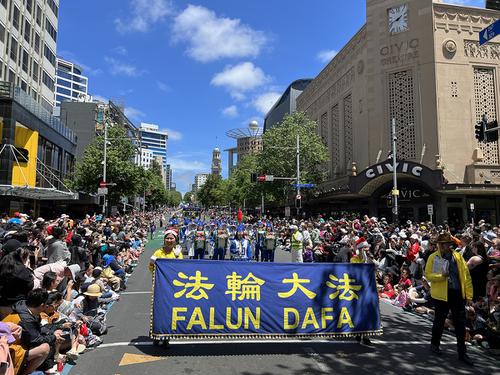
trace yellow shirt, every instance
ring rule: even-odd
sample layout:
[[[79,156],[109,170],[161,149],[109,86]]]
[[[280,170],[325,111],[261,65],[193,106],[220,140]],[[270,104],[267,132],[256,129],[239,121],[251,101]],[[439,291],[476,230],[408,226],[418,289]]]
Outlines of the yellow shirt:
[[[162,248],[157,249],[153,254],[150,259],[149,270],[152,272],[154,269],[154,262],[158,259],[183,259],[182,249],[178,246],[168,253]]]

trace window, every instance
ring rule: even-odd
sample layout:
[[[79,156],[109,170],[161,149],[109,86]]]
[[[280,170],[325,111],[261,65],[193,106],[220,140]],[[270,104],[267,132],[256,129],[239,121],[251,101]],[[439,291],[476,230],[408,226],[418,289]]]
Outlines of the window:
[[[52,91],[54,91],[54,80],[47,74],[45,70],[43,70],[42,77],[42,81],[44,85]]]
[[[22,57],[22,69],[27,73],[29,73],[29,55],[27,51],[23,48]]]
[[[26,0],[26,9],[31,15],[33,12],[33,0]]]
[[[16,40],[11,36],[10,53],[10,58],[16,62],[17,62],[17,56],[18,44]]]
[[[37,54],[41,53],[40,52],[40,35],[37,33],[35,33],[34,40],[34,48]]]
[[[57,83],[59,86],[63,86],[66,87],[71,88],[71,82],[69,82],[65,80],[61,79],[57,79]],[[58,74],[57,74],[58,76],[60,75]]]
[[[82,91],[85,92],[86,90],[87,89],[83,86],[77,84],[73,84],[73,89],[76,90]]]
[[[67,89],[62,87],[58,87],[57,89],[57,93],[60,94],[71,96],[71,91]]]
[[[0,3],[6,10],[7,6],[7,0],[0,0]]]
[[[14,5],[13,9],[12,24],[14,27],[15,28],[19,31],[20,27],[19,28],[20,16],[20,12],[18,8]]]
[[[23,80],[21,80],[21,89],[25,92],[27,92],[27,83]]]
[[[9,69],[9,76],[8,78],[9,82],[14,83],[15,83],[15,72],[13,70]]]
[[[31,41],[31,24],[27,21],[29,20],[25,20],[24,31],[24,38],[29,44]]]
[[[50,8],[53,12],[56,17],[58,16],[58,7],[55,2],[54,0],[47,0],[47,4],[48,4]]]
[[[33,60],[32,76],[34,81],[36,81],[38,84],[39,76],[39,66],[37,62]]]
[[[31,94],[32,94],[33,99],[36,101],[38,98],[38,93],[36,91],[32,90]]]
[[[36,19],[36,23],[40,26],[42,26],[42,11],[41,7],[37,4]]]
[[[47,31],[54,41],[56,41],[57,37],[57,33],[55,29],[51,23],[50,22],[48,18],[46,18],[45,21],[45,27],[46,31]]]
[[[0,40],[3,44],[4,43],[5,37],[5,29],[4,25],[0,23]]]
[[[44,56],[48,59],[50,63],[54,66],[56,65],[56,59],[55,55],[45,43],[44,48]]]

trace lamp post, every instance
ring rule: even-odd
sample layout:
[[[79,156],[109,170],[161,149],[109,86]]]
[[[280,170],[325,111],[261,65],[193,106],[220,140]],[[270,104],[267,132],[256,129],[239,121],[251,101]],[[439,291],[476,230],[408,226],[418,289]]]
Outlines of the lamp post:
[[[107,153],[108,133],[108,124],[106,119],[104,119],[104,147],[103,168],[103,182],[106,183],[107,177]],[[102,212],[105,217],[106,211],[106,206],[107,202],[106,195],[105,193],[103,196],[103,208]]]
[[[397,182],[397,173],[396,169],[397,163],[397,156],[396,143],[397,139],[396,128],[396,121],[393,117],[391,126],[392,140],[392,155],[393,177],[393,188],[391,193],[393,198],[393,206],[392,210],[393,216],[393,223],[398,224],[398,196],[399,194]]]
[[[254,147],[257,139],[257,136],[259,132],[259,125],[257,121],[253,120],[249,123],[248,127],[250,131],[251,137],[252,135],[252,141],[255,143],[251,146]],[[262,192],[261,195],[261,215],[263,218],[265,210],[264,203],[264,192]]]

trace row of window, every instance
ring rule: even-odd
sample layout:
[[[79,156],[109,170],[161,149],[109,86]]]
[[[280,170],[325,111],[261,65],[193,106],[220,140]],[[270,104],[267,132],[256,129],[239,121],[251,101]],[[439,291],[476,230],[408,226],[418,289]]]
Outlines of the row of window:
[[[60,65],[59,65],[57,69],[57,71],[56,75],[59,77],[61,77],[75,82],[79,82],[85,84],[87,84],[87,78],[83,77],[80,77],[67,72],[66,70],[61,70]]]

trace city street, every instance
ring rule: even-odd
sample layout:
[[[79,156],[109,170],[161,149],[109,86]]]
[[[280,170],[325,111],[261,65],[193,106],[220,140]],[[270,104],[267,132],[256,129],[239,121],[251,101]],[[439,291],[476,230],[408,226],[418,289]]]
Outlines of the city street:
[[[412,373],[498,374],[498,359],[485,354],[479,349],[469,346],[469,354],[476,364],[473,369],[457,360],[454,336],[444,335],[442,344],[443,356],[438,356],[429,353],[430,321],[384,303],[380,305],[384,330],[384,335],[372,339],[373,347],[359,345],[354,339],[334,340],[248,341],[230,341],[200,340],[194,343],[185,341],[172,342],[169,349],[154,347],[148,337],[151,296],[151,275],[147,268],[147,261],[154,249],[161,244],[157,239],[149,243],[139,265],[129,280],[127,289],[108,315],[109,333],[103,337],[104,343],[97,348],[82,355],[78,360],[78,364],[69,371],[70,375],[99,374],[157,374],[161,373],[184,374],[237,374],[250,375],[285,374],[313,374],[340,373],[359,374],[374,373],[399,374],[406,370]],[[277,261],[286,262],[291,254],[280,251],[277,255]]]

